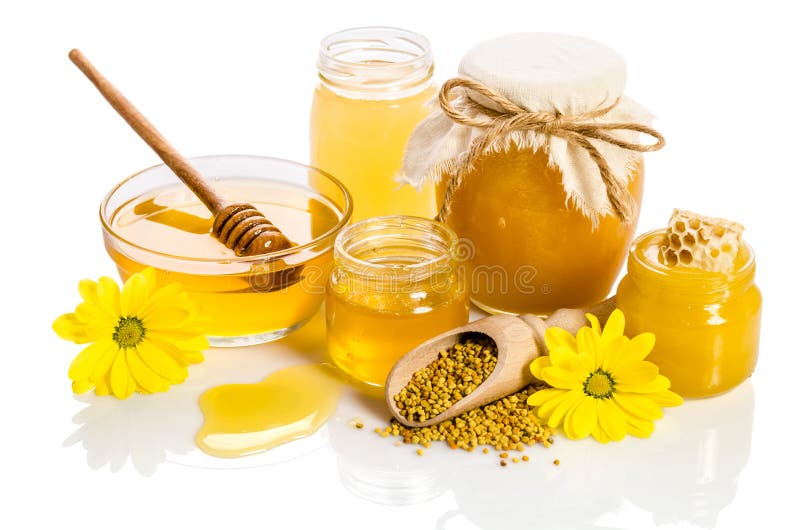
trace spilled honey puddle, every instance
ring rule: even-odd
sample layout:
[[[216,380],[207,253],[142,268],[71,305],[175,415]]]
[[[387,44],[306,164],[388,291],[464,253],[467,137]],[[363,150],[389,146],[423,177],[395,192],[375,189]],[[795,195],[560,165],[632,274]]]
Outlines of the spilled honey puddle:
[[[204,416],[204,423],[198,432],[195,439],[197,446],[209,455],[228,458],[239,457],[265,451],[290,441],[311,435],[319,429],[335,411],[343,384],[337,377],[335,369],[326,365],[310,364],[289,367],[273,373],[260,382],[253,384],[231,384],[214,387],[200,396],[199,404]]]

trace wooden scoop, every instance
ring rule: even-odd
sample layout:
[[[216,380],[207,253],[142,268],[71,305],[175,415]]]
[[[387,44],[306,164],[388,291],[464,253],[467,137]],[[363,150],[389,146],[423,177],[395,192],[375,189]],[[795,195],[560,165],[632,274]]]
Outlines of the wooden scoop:
[[[233,250],[237,256],[254,256],[286,249],[293,245],[288,238],[260,212],[251,204],[231,202],[217,192],[187,160],[170,144],[136,107],[101,74],[77,48],[69,51],[69,58],[87,77],[110,104],[131,127],[156,153],[163,161],[202,202],[210,210],[214,217],[212,234],[228,248]],[[292,269],[270,273],[274,276],[282,275],[282,278],[272,278],[279,283],[296,282],[300,266]],[[264,284],[264,278],[260,278],[260,283]]]
[[[544,334],[548,327],[558,326],[573,334],[588,323],[584,313],[595,314],[603,325],[616,306],[614,297],[588,309],[560,309],[544,320],[529,313],[517,316],[502,314],[489,316],[444,333],[427,341],[404,355],[394,366],[388,376],[385,387],[386,402],[393,416],[401,423],[410,427],[424,427],[439,423],[518,391],[530,384],[533,380],[529,366],[534,359],[546,353]],[[494,340],[497,347],[497,363],[491,374],[474,390],[440,414],[423,422],[410,421],[400,413],[394,398],[410,381],[414,373],[435,361],[441,351],[453,346],[466,333],[481,333]]]

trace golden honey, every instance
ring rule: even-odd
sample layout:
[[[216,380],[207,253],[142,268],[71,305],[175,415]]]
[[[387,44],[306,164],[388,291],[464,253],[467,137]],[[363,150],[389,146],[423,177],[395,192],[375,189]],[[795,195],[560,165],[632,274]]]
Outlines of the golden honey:
[[[751,248],[745,244],[741,245],[731,273],[713,272],[695,268],[665,265],[658,257],[664,231],[660,230],[641,235],[636,241],[628,259],[628,272],[617,289],[617,305],[626,315],[626,328],[632,335],[647,331],[656,334],[655,350],[648,357],[672,383],[671,389],[685,397],[705,397],[726,392],[747,379],[754,370],[758,355],[762,300],[760,292],[754,283],[755,259]]]
[[[420,35],[393,28],[357,28],[332,35],[323,40],[320,52],[320,83],[314,94],[311,116],[311,164],[342,180],[353,196],[355,203],[353,220],[360,220],[378,215],[399,214],[433,217],[436,211],[434,184],[426,184],[419,190],[409,186],[402,186],[394,179],[400,169],[404,148],[413,129],[431,110],[427,104],[436,93],[432,81],[432,61],[428,42]]]
[[[258,453],[297,439],[311,435],[321,427],[335,411],[342,385],[332,368],[324,365],[313,364],[294,366],[277,371],[256,384],[232,384],[219,386],[206,391],[200,398],[199,402],[205,421],[195,438],[198,448],[213,456],[232,458]]]
[[[569,204],[562,183],[561,171],[549,166],[547,153],[512,147],[509,151],[488,154],[479,158],[453,198],[452,211],[446,221],[472,248],[471,298],[480,307],[491,312],[548,314],[559,308],[588,306],[603,300],[611,289],[623,264],[635,230],[635,223],[624,225],[614,216],[602,216],[597,227],[581,212]],[[643,191],[643,173],[641,163],[631,175],[629,190],[640,207]],[[438,196],[441,203],[447,184],[447,178],[439,183]]]
[[[352,226],[342,232],[335,245],[335,263],[326,300],[327,340],[328,353],[333,362],[347,374],[369,385],[383,386],[394,363],[406,352],[436,335],[466,323],[469,316],[468,294],[461,268],[455,257],[456,236],[444,225],[420,218],[393,216],[367,220]]]
[[[332,241],[345,221],[347,208],[323,195],[304,185],[253,178],[229,176],[215,181],[214,186],[229,199],[249,202],[284,232],[296,246],[273,257],[239,258],[210,234],[212,220],[209,212],[195,196],[181,184],[167,184],[135,194],[131,193],[112,208],[108,207],[105,236],[106,247],[123,279],[146,267],[155,267],[159,283],[179,281],[200,306],[206,321],[206,332],[212,344],[220,346],[260,342],[280,337],[305,322],[316,312],[324,298],[325,286],[332,263]],[[302,276],[299,281],[281,289],[269,289],[263,282],[272,274],[302,266]],[[296,164],[285,169],[297,169]]]

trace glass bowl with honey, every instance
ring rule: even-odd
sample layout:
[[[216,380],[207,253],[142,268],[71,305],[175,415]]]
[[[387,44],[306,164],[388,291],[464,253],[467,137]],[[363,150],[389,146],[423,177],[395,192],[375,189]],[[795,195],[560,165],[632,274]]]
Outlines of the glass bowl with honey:
[[[352,202],[349,192],[338,180],[319,170],[298,163],[267,157],[240,155],[215,155],[189,159],[192,164],[230,201],[251,203],[292,241],[292,248],[256,256],[238,257],[211,235],[212,215],[194,194],[164,165],[153,166],[131,176],[112,189],[101,204],[100,211],[105,246],[123,280],[146,267],[155,268],[159,283],[180,282],[198,303],[206,318],[207,335],[212,346],[244,346],[276,340],[300,327],[315,314],[323,300],[331,267],[334,241],[351,216]]]

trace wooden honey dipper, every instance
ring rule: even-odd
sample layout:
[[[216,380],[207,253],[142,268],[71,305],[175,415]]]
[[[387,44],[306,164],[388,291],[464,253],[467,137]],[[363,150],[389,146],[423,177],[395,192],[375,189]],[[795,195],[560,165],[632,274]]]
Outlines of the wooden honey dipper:
[[[596,316],[603,326],[616,305],[614,297],[595,306],[585,309],[559,309],[545,319],[529,314],[516,316],[505,314],[492,315],[438,335],[410,351],[397,361],[387,378],[385,389],[386,402],[391,413],[401,423],[410,427],[425,427],[439,423],[518,391],[530,384],[533,379],[529,366],[534,359],[546,353],[544,334],[548,327],[558,326],[575,335],[580,327],[588,324],[585,314],[590,313]],[[394,398],[410,381],[414,373],[435,361],[441,351],[453,346],[466,333],[480,333],[492,339],[497,347],[497,362],[491,374],[470,393],[439,414],[422,422],[412,421],[403,416]]]
[[[257,209],[249,203],[231,202],[215,190],[202,176],[160,133],[138,109],[93,66],[80,50],[74,49],[69,52],[69,58],[94,85],[107,101],[130,126],[156,153],[161,159],[202,202],[214,216],[212,235],[238,256],[255,256],[285,249],[293,246],[290,240]],[[263,275],[259,280],[259,284],[269,290],[275,287],[285,287],[298,280],[300,266],[280,272],[282,277],[265,281]]]

